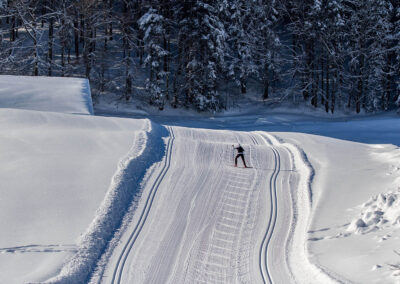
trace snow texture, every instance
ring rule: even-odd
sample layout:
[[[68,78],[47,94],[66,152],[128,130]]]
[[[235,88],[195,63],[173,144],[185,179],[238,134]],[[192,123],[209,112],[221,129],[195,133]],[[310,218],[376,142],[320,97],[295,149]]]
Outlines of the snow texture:
[[[400,189],[398,192],[392,192],[382,193],[378,195],[371,197],[367,202],[362,205],[362,208],[358,218],[353,220],[349,226],[347,230],[351,232],[360,234],[365,233],[371,232],[382,228],[386,226],[394,226],[400,229]]]

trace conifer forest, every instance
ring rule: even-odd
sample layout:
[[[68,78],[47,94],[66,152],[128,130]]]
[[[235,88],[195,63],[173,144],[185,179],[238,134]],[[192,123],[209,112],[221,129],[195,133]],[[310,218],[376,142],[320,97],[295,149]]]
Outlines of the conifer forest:
[[[161,110],[167,105],[178,108],[184,107],[204,111],[218,111],[229,108],[230,96],[247,96],[251,90],[257,90],[260,102],[271,100],[309,105],[333,113],[339,109],[347,109],[355,113],[384,111],[398,108],[400,101],[400,0],[200,0],[196,1],[172,0],[2,0],[1,5],[0,30],[0,74],[78,77],[89,78],[94,98],[116,93],[122,101],[142,100]]]

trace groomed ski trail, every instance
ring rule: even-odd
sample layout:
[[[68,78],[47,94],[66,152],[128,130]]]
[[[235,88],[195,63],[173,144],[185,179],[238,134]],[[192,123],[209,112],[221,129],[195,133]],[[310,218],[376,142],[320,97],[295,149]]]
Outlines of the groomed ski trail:
[[[308,224],[308,214],[303,221],[299,216],[309,207],[309,186],[312,176],[300,150],[291,144],[282,143],[273,136],[263,132],[241,132],[169,127],[170,136],[167,142],[165,159],[152,169],[144,185],[144,193],[130,225],[122,238],[119,247],[112,256],[100,282],[105,283],[306,283],[332,282],[332,278],[308,261],[305,237],[301,235]],[[245,169],[232,167],[232,142],[242,144],[245,149],[246,162],[254,168]],[[303,276],[302,269],[313,273]],[[298,260],[307,262],[294,267]]]

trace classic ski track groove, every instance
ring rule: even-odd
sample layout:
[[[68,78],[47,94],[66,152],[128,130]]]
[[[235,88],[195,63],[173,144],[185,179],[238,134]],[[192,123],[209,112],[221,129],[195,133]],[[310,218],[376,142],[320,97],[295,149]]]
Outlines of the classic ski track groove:
[[[270,192],[271,212],[266,232],[260,246],[259,255],[259,264],[261,275],[262,275],[263,283],[273,283],[269,269],[268,264],[268,249],[274,229],[276,224],[277,218],[277,177],[280,171],[280,155],[279,153],[272,144],[270,144],[272,151],[274,155],[275,164],[274,171],[270,179]],[[269,141],[263,136],[261,137],[266,141]]]
[[[119,256],[116,266],[115,266],[112,278],[111,283],[121,283],[121,280],[124,267],[129,254],[141,231],[145,223],[148,216],[156,194],[159,187],[163,179],[171,164],[172,148],[175,137],[172,128],[168,126],[168,130],[170,133],[170,137],[166,150],[166,157],[165,162],[162,169],[156,179],[151,189],[142,212],[136,225],[123,248]]]

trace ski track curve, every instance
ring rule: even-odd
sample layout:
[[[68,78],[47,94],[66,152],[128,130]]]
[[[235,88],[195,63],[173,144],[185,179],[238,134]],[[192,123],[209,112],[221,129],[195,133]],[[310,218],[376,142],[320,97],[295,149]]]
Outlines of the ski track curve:
[[[172,148],[174,139],[174,135],[173,131],[171,127],[167,127],[170,134],[170,138],[167,145],[165,159],[163,167],[152,186],[144,207],[141,213],[138,221],[136,225],[131,233],[120,254],[111,279],[111,284],[117,283],[121,283],[122,276],[126,261],[131,251],[133,246],[145,223],[148,216],[156,194],[160,184],[165,175],[169,168],[171,163]]]
[[[277,197],[277,178],[280,171],[280,156],[278,151],[272,146],[271,147],[274,157],[275,165],[273,174],[271,176],[269,184],[270,202],[271,213],[270,214],[266,231],[260,247],[259,260],[260,270],[262,277],[264,283],[272,283],[271,272],[270,274],[268,263],[268,250],[277,219],[277,208],[278,204]]]

